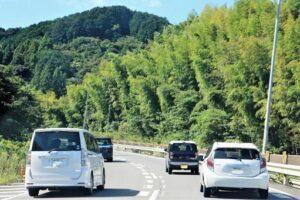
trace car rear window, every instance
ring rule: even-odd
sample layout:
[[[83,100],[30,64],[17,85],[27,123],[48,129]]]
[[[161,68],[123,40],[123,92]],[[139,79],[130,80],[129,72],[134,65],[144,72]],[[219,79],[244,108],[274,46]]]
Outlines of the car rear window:
[[[111,145],[112,143],[111,139],[109,138],[97,138],[96,141],[97,139],[97,144],[100,145]]]
[[[50,132],[36,132],[35,135],[33,142],[32,151],[80,151],[81,149],[79,134],[79,132],[74,132],[60,131],[52,132],[48,131]]]
[[[172,152],[197,152],[197,148],[195,144],[185,143],[175,143],[171,145],[170,150]]]
[[[247,160],[259,159],[260,157],[260,156],[258,151],[254,149],[236,148],[220,148],[216,150],[215,149],[214,158],[217,159],[249,159]]]

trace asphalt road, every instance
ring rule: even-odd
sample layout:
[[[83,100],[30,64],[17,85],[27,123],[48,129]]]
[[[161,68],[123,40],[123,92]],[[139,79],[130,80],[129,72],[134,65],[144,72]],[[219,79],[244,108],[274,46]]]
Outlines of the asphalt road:
[[[160,158],[124,152],[115,152],[115,161],[111,163],[105,163],[107,178],[107,183],[104,191],[95,191],[93,196],[84,196],[81,191],[77,190],[59,191],[42,191],[37,199],[45,199],[49,200],[54,199],[100,199],[111,200],[127,199],[156,200],[160,199],[165,200],[194,200],[204,199],[203,195],[200,191],[199,175],[191,175],[190,173],[176,172],[174,174],[170,175],[165,172],[164,164],[164,160]],[[9,186],[0,186],[0,200],[21,200],[34,199],[29,197],[22,184],[16,184]],[[245,191],[222,192],[208,199],[258,199],[257,191],[247,190]],[[270,189],[269,199],[300,199],[295,196],[290,196],[277,190]]]

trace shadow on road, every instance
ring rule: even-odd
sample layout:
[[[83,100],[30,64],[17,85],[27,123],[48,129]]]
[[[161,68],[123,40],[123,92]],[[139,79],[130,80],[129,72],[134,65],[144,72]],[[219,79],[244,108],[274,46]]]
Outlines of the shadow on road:
[[[73,197],[80,198],[80,197],[84,198],[89,197],[87,198],[110,197],[130,197],[135,196],[140,192],[137,190],[128,189],[122,188],[108,188],[102,191],[94,191],[94,193],[92,196],[88,196],[83,193],[83,191],[79,190],[72,190],[50,191],[41,195],[35,198],[75,198]]]

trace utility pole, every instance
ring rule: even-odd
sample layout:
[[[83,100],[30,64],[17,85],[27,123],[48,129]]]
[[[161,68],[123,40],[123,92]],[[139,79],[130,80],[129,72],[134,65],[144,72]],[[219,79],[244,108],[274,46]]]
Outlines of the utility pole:
[[[271,61],[271,65],[269,81],[268,94],[267,104],[266,111],[264,128],[263,145],[262,149],[262,153],[265,153],[267,148],[268,140],[269,123],[270,119],[270,115],[272,99],[272,89],[274,72],[275,64],[276,51],[278,34],[279,22],[281,8],[282,0],[278,0],[278,4],[276,16],[275,21],[274,35],[273,42],[272,56]]]
[[[83,129],[86,129],[86,121],[88,106],[88,93],[86,93],[86,97],[85,108],[84,114],[83,125]]]

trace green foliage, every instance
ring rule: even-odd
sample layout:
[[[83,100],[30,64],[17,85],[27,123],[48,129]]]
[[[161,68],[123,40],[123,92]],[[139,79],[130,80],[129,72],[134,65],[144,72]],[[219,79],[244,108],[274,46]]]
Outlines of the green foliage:
[[[25,167],[25,159],[27,151],[29,147],[29,142],[19,142],[1,139],[0,142],[0,185],[9,183],[19,181],[22,179],[21,172],[20,174],[21,167]]]

